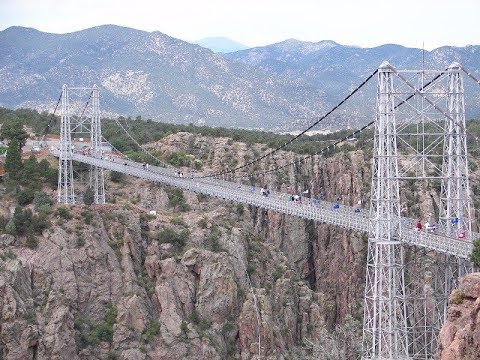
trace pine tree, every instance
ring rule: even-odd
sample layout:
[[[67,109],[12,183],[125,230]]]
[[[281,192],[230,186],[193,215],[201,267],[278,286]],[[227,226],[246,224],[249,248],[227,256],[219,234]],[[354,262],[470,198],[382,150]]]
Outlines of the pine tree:
[[[29,135],[24,131],[23,126],[20,119],[16,115],[12,114],[5,118],[2,127],[0,131],[0,137],[13,141],[13,139],[17,139],[20,148],[24,146]]]
[[[85,192],[84,191],[83,198],[84,204],[88,205],[92,205],[94,203],[95,199],[95,195],[93,189],[89,187]]]
[[[5,171],[8,173],[9,179],[18,180],[21,178],[23,165],[21,159],[21,147],[17,138],[13,138],[10,142],[7,153],[5,161]]]
[[[23,170],[21,184],[31,189],[37,190],[41,188],[41,182],[39,165],[35,156],[31,155],[23,164]]]

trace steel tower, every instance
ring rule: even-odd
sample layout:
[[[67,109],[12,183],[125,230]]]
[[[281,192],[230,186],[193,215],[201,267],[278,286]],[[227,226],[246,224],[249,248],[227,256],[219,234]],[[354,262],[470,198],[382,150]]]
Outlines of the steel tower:
[[[66,204],[75,204],[77,200],[75,193],[74,182],[74,174],[72,162],[72,156],[75,146],[72,140],[72,135],[90,138],[89,145],[84,151],[88,151],[89,155],[94,157],[103,158],[101,125],[99,101],[99,88],[95,85],[91,88],[70,88],[64,85],[62,92],[62,112],[61,121],[60,144],[58,192],[58,202]],[[90,166],[89,171],[88,187],[94,192],[94,203],[99,204],[105,204],[105,198],[104,175],[103,169],[95,166]],[[74,101],[71,103],[73,97]]]
[[[445,131],[444,146],[443,171],[444,176],[441,185],[441,208],[440,223],[446,230],[447,234],[464,236],[468,238],[472,231],[471,216],[471,207],[468,164],[464,98],[463,79],[461,75],[461,66],[457,63],[452,63],[448,69],[448,97],[447,101],[448,113],[445,117]]]
[[[92,90],[92,109],[90,141],[91,145],[90,151],[92,156],[99,158],[103,158],[102,143],[101,124],[99,106],[99,89],[95,84]],[[90,168],[90,176],[89,187],[94,191],[94,203],[99,204],[105,204],[105,199],[104,176],[103,168],[92,166]]]
[[[426,205],[412,204],[416,207],[413,213],[424,225],[428,222],[435,223],[438,217],[438,228],[455,238],[463,238],[467,241],[472,241],[471,206],[468,171],[463,84],[460,64],[454,63],[443,71],[429,70],[397,70],[385,61],[379,68],[377,92],[377,109],[372,169],[372,180],[364,312],[363,359],[433,359],[438,349],[438,333],[446,318],[448,297],[457,284],[458,277],[473,270],[470,263],[454,256],[440,254],[400,242],[402,238],[400,222],[406,220],[399,189],[406,191],[421,186],[432,191],[436,188],[440,189],[438,211],[426,211]],[[436,202],[431,191],[432,207]],[[403,224],[410,227],[416,224]]]
[[[401,241],[400,212],[399,176],[397,150],[396,125],[393,91],[393,69],[388,62],[383,62],[379,68],[377,92],[377,112],[375,126],[374,148],[372,168],[372,178],[369,231],[364,314],[364,343],[365,358],[381,359],[408,359],[409,344],[405,298],[404,259],[404,250]]]
[[[60,142],[59,146],[60,148],[59,163],[58,186],[58,193],[57,200],[59,203],[70,204],[75,204],[75,196],[73,176],[72,151],[71,127],[69,103],[69,94],[67,85],[63,85],[62,90],[62,109],[60,133]]]

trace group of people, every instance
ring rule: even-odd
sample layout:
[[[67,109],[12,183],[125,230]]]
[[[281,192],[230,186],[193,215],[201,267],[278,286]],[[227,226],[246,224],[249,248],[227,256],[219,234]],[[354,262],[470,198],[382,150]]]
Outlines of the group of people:
[[[293,201],[297,203],[302,203],[302,197],[296,194],[292,195],[290,195],[288,199],[289,201]]]
[[[436,231],[436,224],[434,223],[429,223],[428,220],[425,224],[425,231],[433,233]],[[421,231],[423,230],[423,226],[420,219],[418,219],[416,226],[417,231]]]
[[[270,190],[266,187],[261,187],[260,192],[262,196],[268,197],[270,194]]]

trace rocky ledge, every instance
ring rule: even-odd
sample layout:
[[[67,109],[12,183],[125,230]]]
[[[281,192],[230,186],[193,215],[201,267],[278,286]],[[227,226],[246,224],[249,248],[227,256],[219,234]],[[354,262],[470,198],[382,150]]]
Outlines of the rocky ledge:
[[[453,291],[450,297],[447,320],[441,330],[439,338],[440,344],[439,354],[441,360],[476,360],[480,359],[480,272],[467,275],[460,280],[459,287]]]

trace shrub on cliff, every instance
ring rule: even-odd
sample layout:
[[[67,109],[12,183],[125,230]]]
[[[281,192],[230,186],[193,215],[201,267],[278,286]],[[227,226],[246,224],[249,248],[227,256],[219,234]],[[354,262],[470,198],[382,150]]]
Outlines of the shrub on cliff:
[[[205,237],[204,242],[206,249],[207,249],[214,252],[218,252],[222,250],[222,247],[219,240],[220,240],[222,233],[220,229],[216,226],[215,226],[211,229],[211,233]]]
[[[5,230],[12,235],[17,236],[27,236],[26,246],[30,248],[37,248],[38,242],[35,235],[41,234],[44,229],[48,227],[49,224],[45,215],[42,214],[38,215],[33,215],[33,212],[29,209],[23,209],[20,207],[16,207],[12,220],[5,226]]]
[[[182,190],[177,188],[172,189],[174,190],[168,191],[167,189],[167,194],[169,201],[169,206],[170,206],[183,212],[189,211],[190,207],[187,203]]]
[[[472,251],[470,255],[470,259],[473,263],[475,266],[479,267],[480,265],[480,238],[475,240],[474,239]]]
[[[186,153],[182,151],[178,151],[178,152],[175,151],[170,153],[167,156],[167,162],[176,167],[189,166],[190,164],[190,160],[187,153]]]
[[[65,220],[69,220],[72,219],[73,216],[72,215],[68,208],[61,206],[57,208],[56,215],[61,218]]]
[[[95,345],[102,341],[111,343],[113,340],[113,326],[116,322],[117,312],[116,306],[110,303],[107,307],[106,314],[103,321],[97,324],[93,324],[91,319],[81,315],[76,318],[74,322],[74,328],[77,332],[77,343],[80,348],[85,348],[90,345]]]
[[[114,182],[118,183],[123,181],[125,176],[124,175],[124,174],[120,172],[112,171],[110,174],[110,180]]]
[[[53,201],[50,195],[44,192],[35,192],[33,201],[36,212],[37,211],[44,206],[48,206],[49,207],[52,205]]]
[[[34,199],[34,190],[28,188],[23,190],[22,190],[17,193],[16,196],[17,203],[22,206],[24,206],[30,204]]]
[[[143,334],[147,341],[151,340],[157,336],[160,330],[160,324],[158,320],[152,320],[149,324],[145,330]]]
[[[8,223],[8,219],[6,217],[2,216],[0,216],[0,233],[1,233],[5,230],[6,226]]]
[[[83,200],[85,205],[91,205],[94,203],[95,199],[95,195],[93,189],[89,187],[90,188],[87,188],[83,195]]]
[[[186,228],[180,232],[176,232],[173,228],[166,227],[160,232],[158,234],[157,238],[160,243],[170,243],[179,251],[185,246],[189,236],[189,232]]]

